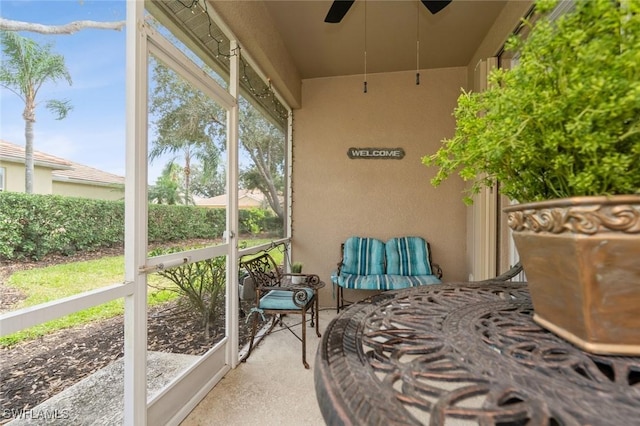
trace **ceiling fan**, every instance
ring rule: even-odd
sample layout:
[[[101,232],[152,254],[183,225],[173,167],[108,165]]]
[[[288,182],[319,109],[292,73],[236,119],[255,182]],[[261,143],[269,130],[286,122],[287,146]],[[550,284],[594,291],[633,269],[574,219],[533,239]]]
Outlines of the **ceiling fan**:
[[[356,0],[335,0],[332,4],[324,22],[329,23],[338,23],[342,20],[355,1]],[[453,0],[420,0],[423,4],[432,14],[436,14],[448,5]]]

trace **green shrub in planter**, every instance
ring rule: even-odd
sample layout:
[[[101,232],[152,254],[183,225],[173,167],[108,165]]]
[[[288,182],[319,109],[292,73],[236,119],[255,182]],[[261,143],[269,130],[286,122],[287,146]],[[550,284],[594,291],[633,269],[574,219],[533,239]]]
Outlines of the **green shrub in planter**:
[[[603,0],[575,1],[575,10],[554,21],[543,18],[559,2],[545,0],[536,2],[537,9],[543,17],[534,24],[524,21],[532,30],[527,38],[511,37],[506,48],[520,52],[519,63],[511,70],[497,69],[490,73],[488,90],[478,93],[462,92],[455,111],[456,127],[454,136],[443,141],[443,145],[435,154],[423,157],[423,164],[440,168],[431,182],[436,186],[456,172],[465,180],[474,182],[467,190],[466,202],[484,186],[492,186],[496,181],[500,181],[500,191],[511,199],[526,202],[574,196],[628,194],[638,193],[640,189],[640,2]]]
[[[640,355],[640,289],[638,285],[640,246],[640,0],[576,0],[574,10],[553,21],[544,17],[556,5],[556,1],[542,0],[535,4],[543,17],[532,26],[526,39],[512,38],[508,46],[520,53],[519,63],[512,70],[497,70],[490,73],[488,90],[480,93],[462,93],[455,111],[457,126],[453,137],[445,140],[437,153],[423,158],[424,164],[440,167],[432,182],[436,186],[455,172],[473,184],[467,189],[466,203],[484,186],[492,186],[498,181],[501,193],[520,203],[506,208],[508,222],[526,274],[536,322],[583,349],[597,353]]]

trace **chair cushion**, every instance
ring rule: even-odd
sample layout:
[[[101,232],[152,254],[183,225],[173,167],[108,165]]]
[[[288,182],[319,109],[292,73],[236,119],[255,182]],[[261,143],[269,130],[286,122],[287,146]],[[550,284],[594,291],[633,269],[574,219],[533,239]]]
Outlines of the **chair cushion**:
[[[368,275],[346,274],[342,273],[338,276],[335,272],[332,276],[332,282],[344,288],[351,289],[376,290],[389,290],[389,285],[388,276],[383,274],[377,275]]]
[[[300,310],[301,308],[294,303],[293,299],[294,291],[280,290],[271,290],[260,299],[259,308],[262,309],[291,310]],[[307,294],[307,302],[311,301],[315,291],[311,289],[303,289]]]
[[[363,276],[370,275],[380,275],[385,273],[385,246],[383,242],[374,238],[350,237],[345,242],[343,252],[343,264],[341,269],[342,273],[359,275]]]
[[[394,290],[425,285],[442,283],[442,281],[434,275],[406,276],[408,275],[387,275],[389,290]]]
[[[411,276],[395,275],[370,275],[340,274],[339,277],[335,271],[331,278],[333,283],[348,289],[373,290],[394,290],[431,284],[438,284],[443,282],[434,275]]]
[[[433,275],[429,261],[429,255],[427,245],[424,239],[420,237],[400,237],[389,239],[385,245],[385,249],[387,261],[387,267],[386,272],[390,275],[414,276]]]

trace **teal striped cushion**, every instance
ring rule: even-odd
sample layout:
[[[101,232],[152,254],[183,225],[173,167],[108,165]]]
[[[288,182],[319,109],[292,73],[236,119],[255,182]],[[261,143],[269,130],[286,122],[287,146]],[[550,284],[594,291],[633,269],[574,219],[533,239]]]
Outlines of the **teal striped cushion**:
[[[424,285],[435,284],[439,284],[443,282],[434,275],[407,276],[405,275],[387,275],[389,289],[393,289],[393,290],[411,287],[415,287]]]
[[[371,290],[394,290],[431,284],[437,284],[442,282],[434,275],[411,276],[391,275],[367,275],[341,274],[332,276],[332,281],[336,284],[344,288],[350,289]]]
[[[385,273],[385,244],[380,240],[373,238],[351,237],[345,241],[343,255],[343,264],[341,269],[342,273],[360,275],[380,275]]]
[[[262,309],[297,310],[302,309],[294,303],[293,299],[294,291],[280,290],[271,290],[260,299],[259,308]],[[314,293],[312,289],[303,289],[307,294],[307,300],[310,301]]]
[[[389,285],[389,280],[387,275],[367,275],[345,274],[342,273],[336,277],[335,283],[344,288],[351,289],[374,290],[388,290],[392,289]]]
[[[420,237],[402,237],[390,239],[385,245],[387,262],[387,274],[394,275],[413,276],[432,275],[432,271],[429,262],[429,256],[427,246],[425,240]]]

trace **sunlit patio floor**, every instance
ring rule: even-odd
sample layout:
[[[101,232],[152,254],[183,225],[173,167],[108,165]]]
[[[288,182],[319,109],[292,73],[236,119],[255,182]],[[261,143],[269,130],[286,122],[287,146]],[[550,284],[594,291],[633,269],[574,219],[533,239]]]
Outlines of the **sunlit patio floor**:
[[[285,328],[276,327],[273,332],[263,340],[254,350],[249,359],[227,374],[196,407],[181,424],[181,426],[224,425],[236,425],[243,426],[252,424],[285,426],[290,425],[325,425],[316,399],[313,374],[316,351],[321,339],[317,338],[313,329],[307,327],[307,361],[311,367],[307,371],[302,364],[300,342]],[[320,311],[320,329],[321,333],[336,315],[335,308]],[[290,317],[286,320],[292,322],[300,318]]]

